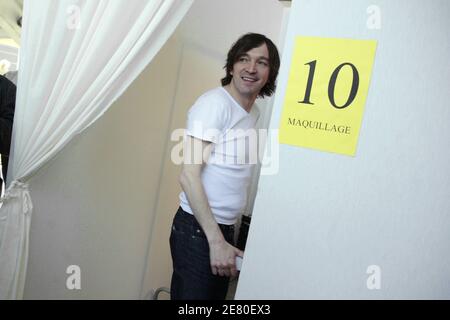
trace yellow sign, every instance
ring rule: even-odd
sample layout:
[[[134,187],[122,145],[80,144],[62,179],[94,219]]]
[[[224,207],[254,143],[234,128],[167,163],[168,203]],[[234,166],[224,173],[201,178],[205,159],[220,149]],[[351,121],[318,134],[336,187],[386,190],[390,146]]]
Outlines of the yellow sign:
[[[282,113],[279,137],[281,143],[299,146],[353,156],[355,155],[369,85],[376,47],[376,40],[361,40],[309,37],[298,36],[296,40]]]

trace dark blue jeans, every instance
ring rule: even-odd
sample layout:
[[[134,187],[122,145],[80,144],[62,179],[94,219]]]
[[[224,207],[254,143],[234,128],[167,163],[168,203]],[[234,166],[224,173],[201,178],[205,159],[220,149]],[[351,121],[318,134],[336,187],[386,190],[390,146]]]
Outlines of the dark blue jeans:
[[[229,277],[223,277],[212,274],[210,263],[209,246],[206,236],[194,216],[186,212],[180,206],[174,218],[170,238],[170,245],[173,264],[173,271],[171,283],[171,300],[224,300],[228,291]],[[226,241],[233,245],[234,242],[234,225],[219,225]]]

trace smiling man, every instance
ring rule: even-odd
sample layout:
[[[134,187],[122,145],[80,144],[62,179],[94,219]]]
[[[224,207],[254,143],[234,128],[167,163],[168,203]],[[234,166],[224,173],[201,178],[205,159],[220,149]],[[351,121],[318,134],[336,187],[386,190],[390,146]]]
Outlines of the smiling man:
[[[243,252],[234,247],[234,225],[246,206],[248,189],[250,182],[253,163],[244,163],[239,159],[248,159],[251,148],[238,148],[245,145],[249,138],[245,134],[254,129],[260,113],[254,103],[257,97],[271,96],[275,90],[280,61],[277,49],[271,40],[260,34],[250,33],[241,37],[229,50],[225,67],[226,75],[221,81],[222,86],[209,91],[202,95],[189,110],[186,129],[183,168],[179,180],[183,191],[180,195],[180,206],[173,220],[170,242],[173,265],[171,292],[171,299],[225,299],[228,288],[229,277],[237,274],[235,261],[237,256],[243,256]]]

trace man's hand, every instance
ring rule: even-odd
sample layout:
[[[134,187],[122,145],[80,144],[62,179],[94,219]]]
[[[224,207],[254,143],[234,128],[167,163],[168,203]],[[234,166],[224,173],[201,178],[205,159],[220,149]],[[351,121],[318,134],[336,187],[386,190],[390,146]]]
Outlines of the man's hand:
[[[224,240],[223,241],[212,243],[210,243],[210,258],[212,273],[215,275],[225,276],[229,277],[230,275],[234,277],[237,275],[236,262],[236,256],[244,257],[244,252],[233,246]]]

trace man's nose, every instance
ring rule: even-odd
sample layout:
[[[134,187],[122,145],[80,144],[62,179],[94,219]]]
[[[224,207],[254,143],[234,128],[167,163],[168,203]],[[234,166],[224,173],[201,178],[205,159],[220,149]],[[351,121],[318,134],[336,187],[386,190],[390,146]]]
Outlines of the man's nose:
[[[247,72],[251,73],[255,73],[256,71],[256,62],[254,61],[250,61],[247,66],[246,71],[247,69]]]

